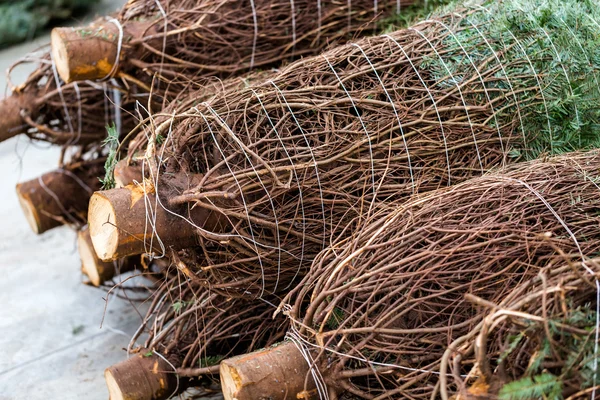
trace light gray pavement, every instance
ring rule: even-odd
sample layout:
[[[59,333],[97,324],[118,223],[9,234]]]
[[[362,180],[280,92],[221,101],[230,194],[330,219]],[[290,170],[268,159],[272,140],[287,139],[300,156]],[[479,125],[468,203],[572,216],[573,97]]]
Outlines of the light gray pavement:
[[[22,214],[14,190],[16,182],[33,178],[56,167],[59,150],[43,144],[32,144],[25,138],[16,137],[0,145],[0,400],[76,399],[105,400],[108,396],[103,377],[103,371],[107,366],[124,359],[128,338],[139,324],[140,318],[128,302],[115,298],[110,299],[103,328],[100,329],[105,303],[106,292],[82,284],[74,232],[66,228],[59,228],[40,236],[33,234]],[[26,44],[14,47],[0,52],[0,68],[2,72],[18,58],[48,41],[47,35]],[[96,14],[105,14],[118,8],[126,0],[105,0],[94,9]],[[23,79],[28,71],[22,70],[14,74],[16,83]],[[0,74],[0,90],[5,87],[4,73]]]

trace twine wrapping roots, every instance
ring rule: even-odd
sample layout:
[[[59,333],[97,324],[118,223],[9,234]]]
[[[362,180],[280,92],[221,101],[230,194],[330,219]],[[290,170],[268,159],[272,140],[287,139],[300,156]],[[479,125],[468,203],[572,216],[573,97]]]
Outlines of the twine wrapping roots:
[[[486,302],[500,304],[520,284],[536,277],[542,270],[596,254],[600,250],[597,178],[600,172],[600,152],[594,151],[522,164],[410,200],[391,213],[383,212],[369,220],[352,236],[323,251],[314,262],[308,275],[284,301],[293,307],[288,313],[295,333],[314,351],[313,356],[327,383],[338,390],[346,390],[362,398],[403,397],[428,400],[439,390],[438,381],[456,379],[465,371],[453,368],[440,376],[440,360],[448,345],[471,331],[483,318],[481,308],[464,300],[465,293],[474,295]],[[581,276],[596,288],[593,275]],[[458,363],[462,353],[454,354]]]
[[[503,392],[526,390],[535,382],[544,389],[540,391],[550,397],[561,397],[571,399],[590,399],[600,390],[597,379],[597,313],[595,305],[597,301],[597,281],[600,276],[600,266],[596,258],[583,262],[567,261],[546,267],[536,277],[517,286],[496,303],[483,304],[489,309],[480,323],[464,336],[456,339],[445,353],[443,368],[451,374],[443,386],[447,392],[448,387],[456,388],[459,400],[474,396],[495,396]]]
[[[297,279],[305,274],[315,256],[387,203],[465,180],[502,164],[547,153],[557,153],[581,146],[596,145],[599,110],[597,85],[599,66],[585,62],[595,50],[593,42],[583,38],[600,28],[592,22],[598,10],[551,0],[545,6],[557,12],[547,17],[546,8],[522,9],[518,2],[493,2],[481,7],[459,10],[388,35],[364,39],[292,64],[268,81],[241,90],[218,92],[212,100],[180,110],[145,137],[167,137],[162,146],[147,143],[149,166],[162,176],[193,175],[201,182],[183,193],[169,187],[168,180],[155,182],[163,206],[186,217],[176,208],[182,205],[210,210],[221,215],[223,231],[198,230],[200,246],[187,256],[189,265],[206,287],[233,295],[258,295],[289,290]],[[580,94],[575,97],[565,96],[570,90]],[[575,38],[581,47],[571,45]]]

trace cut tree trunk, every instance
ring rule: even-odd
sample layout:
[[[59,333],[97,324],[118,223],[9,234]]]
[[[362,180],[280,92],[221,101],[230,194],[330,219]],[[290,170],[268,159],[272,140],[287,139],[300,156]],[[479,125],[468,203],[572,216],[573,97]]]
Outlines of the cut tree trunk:
[[[36,103],[36,96],[31,93],[25,94],[19,93],[15,93],[10,96],[0,101],[0,112],[1,116],[0,121],[0,142],[4,141],[25,132],[28,127],[23,119],[22,112],[24,112],[29,115],[34,120],[38,111],[38,106]]]
[[[17,184],[16,189],[17,195],[26,218],[35,233],[40,234],[64,224],[79,225],[85,221],[88,203],[91,195],[99,186],[97,177],[88,175],[85,170],[77,170],[71,171],[64,169],[58,169],[26,182]]]
[[[91,284],[97,287],[112,279],[113,277],[132,270],[141,265],[139,257],[128,257],[118,260],[110,262],[105,262],[99,259],[94,251],[88,227],[84,226],[78,233],[78,248],[83,271],[88,277]]]
[[[158,198],[151,182],[147,180],[141,185],[130,185],[120,188],[94,193],[90,201],[88,218],[92,242],[97,255],[102,261],[112,261],[123,257],[147,253],[155,251],[163,252],[162,246],[180,249],[193,246],[197,244],[196,228],[191,224],[184,217],[192,221],[198,226],[205,229],[214,230],[220,226],[220,219],[217,214],[204,208],[197,207],[190,210],[185,205],[172,209],[167,201]]]
[[[172,367],[164,360],[160,357],[150,352],[145,354],[143,352],[134,356],[127,360],[110,367],[105,370],[105,378],[108,388],[111,400],[160,400],[169,398],[173,393],[177,385],[177,380]]]
[[[137,165],[129,165],[127,160],[125,159],[117,163],[114,169],[114,179],[116,188],[120,188],[135,183],[141,183],[143,179],[142,167]]]
[[[53,28],[51,35],[51,53],[59,75],[67,84],[74,81],[107,79],[116,75],[124,53],[132,51],[130,44],[133,40],[141,38],[147,33],[153,23],[149,22],[128,23],[124,27],[108,20],[101,20],[84,27],[74,28]]]
[[[273,400],[298,399],[310,399],[317,398],[317,392],[308,364],[294,343],[286,342],[279,345],[255,352],[231,358],[221,362],[220,369],[221,385],[225,400],[251,400],[265,398]]]

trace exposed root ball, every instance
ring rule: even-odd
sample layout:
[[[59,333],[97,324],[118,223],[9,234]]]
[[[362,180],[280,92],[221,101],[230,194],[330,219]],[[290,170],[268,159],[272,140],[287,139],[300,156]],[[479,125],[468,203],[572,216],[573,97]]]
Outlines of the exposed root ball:
[[[596,177],[600,175],[600,151],[593,151],[526,163],[411,199],[392,212],[383,212],[367,221],[348,238],[323,251],[314,262],[309,273],[284,301],[284,309],[293,322],[289,337],[305,345],[323,374],[325,384],[367,399],[375,396],[420,399],[431,399],[438,387],[441,357],[450,343],[470,332],[483,318],[479,305],[464,301],[464,295],[470,294],[497,305],[504,301],[520,283],[536,277],[541,272],[568,262],[594,256],[600,251],[600,217],[597,212],[600,202]],[[453,368],[452,375],[463,373]]]

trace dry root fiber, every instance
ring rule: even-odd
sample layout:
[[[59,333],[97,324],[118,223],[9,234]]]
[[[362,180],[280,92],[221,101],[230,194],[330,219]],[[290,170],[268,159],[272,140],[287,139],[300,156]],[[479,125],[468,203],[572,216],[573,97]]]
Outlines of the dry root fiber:
[[[323,251],[314,262],[308,275],[284,301],[282,308],[293,322],[288,337],[312,355],[321,387],[349,392],[362,398],[397,398],[430,399],[439,396],[440,360],[447,346],[470,332],[483,320],[481,308],[464,300],[466,294],[477,296],[485,302],[500,303],[521,283],[535,277],[542,271],[568,259],[592,256],[600,251],[598,179],[600,175],[600,152],[594,151],[525,163],[442,190],[413,198],[390,213],[382,213],[369,220],[352,236]],[[454,367],[452,375],[461,373]]]
[[[193,76],[199,72],[205,75],[228,76],[245,72],[254,68],[267,68],[293,58],[313,54],[333,43],[347,40],[358,34],[368,34],[379,27],[374,19],[401,13],[403,8],[412,4],[413,0],[356,0],[347,3],[328,1],[318,2],[303,0],[288,1],[256,0],[251,2],[232,0],[210,1],[175,0],[169,1],[135,0],[127,3],[116,18],[97,21],[90,26],[76,29],[56,28],[52,36],[52,49],[60,76],[67,82],[90,79],[104,79],[143,70],[146,75],[146,82],[156,75],[167,82],[182,76]]]
[[[214,231],[195,228],[199,246],[182,259],[206,286],[242,296],[286,291],[305,273],[316,255],[387,202],[457,183],[508,162],[597,143],[599,110],[595,86],[599,69],[586,61],[596,49],[594,42],[575,36],[581,46],[572,46],[574,26],[582,35],[599,34],[598,27],[586,18],[599,10],[569,2],[548,1],[547,8],[523,9],[513,1],[485,3],[485,7],[465,8],[387,35],[364,39],[291,64],[269,81],[240,90],[219,92],[209,101],[184,110],[138,138],[132,149],[147,148],[148,165],[160,204],[147,213],[176,211],[183,204],[219,214],[228,230]],[[169,185],[167,177],[200,175],[199,184],[182,191]],[[572,97],[563,95],[571,90],[582,94]],[[158,146],[157,137],[165,138]]]
[[[115,123],[120,134],[131,130],[137,123],[178,98],[180,93],[212,85],[219,86],[219,82],[206,80],[213,76],[226,77],[242,74],[254,68],[268,69],[285,61],[316,53],[330,45],[379,28],[373,21],[376,17],[389,16],[411,4],[413,0],[360,0],[342,4],[335,3],[289,2],[255,1],[251,3],[225,0],[219,2],[182,0],[172,1],[138,0],[128,2],[117,16],[96,21],[84,28],[57,28],[52,35],[52,54],[30,55],[26,61],[39,61],[40,65],[22,85],[11,85],[12,96],[0,103],[0,111],[9,117],[0,122],[0,142],[18,134],[26,134],[32,138],[62,145],[87,145],[104,140],[106,126]]]
[[[190,381],[203,377],[217,377],[219,373],[219,364],[222,359],[249,352],[268,346],[282,340],[288,326],[286,319],[281,316],[273,318],[274,305],[279,300],[275,298],[267,298],[260,300],[232,299],[210,293],[192,279],[184,280],[173,270],[176,268],[185,274],[185,268],[176,255],[172,258],[173,266],[165,271],[165,277],[154,293],[150,307],[142,325],[132,339],[130,347],[134,352],[146,353],[148,348],[169,362],[171,375],[176,377],[177,385],[169,385],[171,393],[186,387]],[[146,334],[147,338],[142,346],[136,345],[136,341],[142,334]],[[149,393],[139,399],[153,399],[155,394]],[[128,381],[136,377],[130,379],[128,376],[120,377],[121,381]],[[135,384],[131,381],[122,387]]]
[[[499,398],[503,399],[521,396],[541,398],[589,399],[600,393],[600,384],[596,362],[598,349],[597,325],[598,321],[597,282],[600,277],[599,259],[579,260],[569,260],[567,255],[563,265],[553,265],[542,270],[536,277],[517,286],[497,303],[489,303],[472,296],[467,299],[481,304],[488,310],[482,321],[468,333],[454,341],[446,351],[442,365],[442,376],[449,375],[442,381],[441,390],[445,399],[455,390],[455,400]]]

